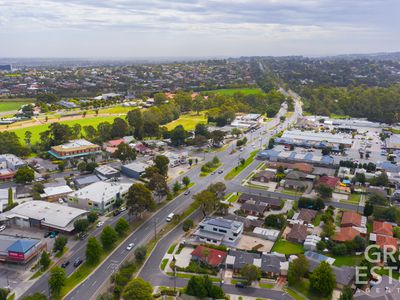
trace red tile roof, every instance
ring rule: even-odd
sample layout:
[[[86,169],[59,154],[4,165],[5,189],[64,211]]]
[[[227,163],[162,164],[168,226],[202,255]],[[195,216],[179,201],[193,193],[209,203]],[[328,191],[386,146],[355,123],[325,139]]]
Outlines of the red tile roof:
[[[337,183],[339,182],[339,178],[338,178],[331,176],[322,176],[319,180],[319,184],[323,184],[332,188],[336,187]]]
[[[332,238],[332,240],[340,242],[350,241],[354,239],[355,237],[360,235],[360,232],[352,227],[344,227],[339,229],[341,230],[335,234]]]
[[[124,140],[122,139],[118,139],[114,140],[111,140],[107,142],[107,145],[111,147],[116,147],[122,143],[124,143]]]
[[[373,224],[373,233],[383,235],[389,236],[393,236],[393,227],[390,223],[378,221],[374,221]]]
[[[190,254],[203,262],[207,264],[215,267],[219,266],[223,262],[227,255],[227,252],[210,248],[205,247],[200,245],[201,246],[197,246],[195,250]],[[204,254],[208,253],[208,255]]]
[[[350,226],[348,225],[360,227],[361,225],[361,220],[362,216],[359,214],[355,212],[345,211],[342,216],[341,222],[341,226]]]
[[[377,235],[376,238],[376,244],[380,246],[380,248],[382,248],[386,245],[388,250],[390,247],[390,246],[395,248],[397,251],[398,247],[398,241],[396,238],[388,236],[381,235]]]

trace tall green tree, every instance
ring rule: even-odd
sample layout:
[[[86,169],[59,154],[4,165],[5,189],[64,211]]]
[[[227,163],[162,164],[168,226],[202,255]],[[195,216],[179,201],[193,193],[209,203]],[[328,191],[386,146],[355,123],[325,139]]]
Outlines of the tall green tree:
[[[13,189],[10,187],[8,190],[8,207],[11,207],[13,204]]]
[[[128,135],[129,133],[129,129],[128,125],[125,120],[124,120],[121,118],[115,118],[111,128],[111,137],[114,138],[120,138]]]
[[[121,237],[125,235],[125,234],[129,229],[129,224],[126,220],[125,218],[119,218],[115,226],[115,231],[119,234],[117,235],[121,236]]]
[[[219,202],[217,197],[216,194],[208,190],[204,190],[199,193],[193,196],[194,200],[200,205],[200,209],[201,209],[204,216],[205,217],[209,214],[216,209],[217,203]]]
[[[61,236],[63,235],[59,236],[55,239],[53,249],[54,252],[63,252],[65,248],[66,244],[67,246],[68,238],[65,236]]]
[[[113,157],[119,159],[124,163],[127,161],[132,161],[136,159],[136,153],[135,149],[131,148],[128,144],[124,143],[120,143],[122,144],[119,144],[116,150],[113,154]]]
[[[58,266],[53,267],[50,272],[49,283],[49,288],[52,296],[56,299],[60,297],[61,291],[61,290],[66,283],[66,274],[64,269]]]
[[[293,285],[298,282],[299,282],[300,279],[306,275],[308,271],[309,263],[305,256],[301,254],[301,255],[298,256],[298,258],[289,263],[288,276],[288,281],[289,285]]]
[[[147,282],[140,278],[133,278],[126,287],[123,293],[122,298],[125,300],[153,300],[153,288],[150,283]]]
[[[24,184],[32,182],[34,179],[34,171],[30,168],[27,166],[23,167],[20,167],[17,171],[15,175],[15,181],[18,183],[22,183]]]
[[[135,214],[140,215],[147,210],[151,211],[155,209],[156,205],[153,198],[151,191],[142,184],[137,182],[130,187],[126,196],[127,202],[127,206],[131,215]]]
[[[156,173],[150,178],[150,180],[148,184],[149,189],[153,190],[160,201],[162,197],[168,194],[169,190],[169,188],[167,184],[166,179],[163,175]]]
[[[185,141],[188,136],[188,134],[187,132],[182,125],[177,125],[170,133],[170,137],[172,145],[177,146],[181,146],[185,144]]]
[[[258,267],[254,265],[250,264],[245,264],[247,265],[244,265],[240,272],[241,276],[245,278],[248,285],[251,285],[252,282],[260,279],[261,277],[261,269]]]
[[[109,226],[105,226],[102,231],[100,237],[101,242],[103,247],[105,250],[109,250],[113,247],[115,243],[118,239],[118,235],[116,231],[111,227]]]
[[[41,257],[39,261],[40,266],[42,271],[48,270],[47,269],[50,265],[51,264],[51,260],[49,254],[45,251],[43,251],[41,255]]]
[[[332,267],[326,262],[321,262],[319,266],[313,270],[310,276],[310,289],[314,292],[323,296],[329,296],[332,292],[336,285],[336,280],[335,275],[332,270]]]
[[[167,177],[168,173],[169,160],[166,156],[162,155],[157,155],[156,157],[155,155],[154,162],[155,166],[159,171],[160,174]]]
[[[86,259],[89,264],[95,264],[98,262],[99,262],[102,252],[102,247],[99,241],[93,236],[91,236],[88,240],[86,248]]]

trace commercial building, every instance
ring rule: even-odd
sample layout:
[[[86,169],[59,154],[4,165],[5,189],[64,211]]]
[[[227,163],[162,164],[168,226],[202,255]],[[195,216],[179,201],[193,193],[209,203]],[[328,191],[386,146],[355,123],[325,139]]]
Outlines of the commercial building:
[[[84,217],[88,213],[84,210],[44,201],[36,200],[34,201],[29,201],[22,203],[10,210],[0,215],[0,220],[11,226],[26,228],[33,227],[51,230],[57,230],[65,232],[71,232],[75,229],[73,223],[77,220]]]
[[[112,182],[108,182],[101,181],[94,183],[87,186],[70,194],[68,200],[69,205],[89,210],[104,212],[110,210],[116,199],[123,198],[128,191],[131,185],[126,183]]]
[[[100,178],[98,176],[94,175],[86,175],[88,176],[77,177],[73,179],[74,184],[75,188],[80,189],[91,184],[95,183],[100,181]]]
[[[48,187],[44,188],[44,193],[40,195],[43,200],[46,200],[51,202],[59,200],[61,198],[65,197],[73,191],[69,186],[65,185],[61,186],[53,187]]]
[[[392,134],[390,137],[385,140],[385,145],[386,149],[393,150],[399,150],[400,148],[400,134]]]
[[[205,218],[199,225],[196,231],[193,236],[201,242],[213,244],[225,244],[232,245],[236,243],[240,239],[243,232],[243,223],[222,218]]]
[[[132,163],[124,165],[121,168],[121,172],[125,175],[131,178],[138,179],[145,173],[145,171],[150,165],[140,162],[132,162]]]
[[[300,146],[304,145],[310,147],[323,148],[322,145],[327,146],[339,145],[343,145],[350,148],[353,143],[352,139],[346,135],[340,134],[333,134],[329,132],[302,131],[300,130],[288,130],[283,133],[280,139],[276,139],[276,142],[284,144],[291,144]],[[328,143],[326,144],[321,144],[322,143]]]
[[[15,263],[24,264],[28,262],[36,256],[43,250],[47,247],[46,243],[40,242],[42,241],[38,239],[15,237],[17,236],[0,235],[0,261],[3,262]]]
[[[263,160],[269,160],[273,162],[286,162],[293,163],[300,162],[323,166],[330,166],[334,164],[334,159],[330,156],[327,155],[323,156],[315,155],[311,153],[298,153],[294,151],[278,151],[270,149],[271,150],[262,150],[257,154],[257,158]]]
[[[88,141],[84,139],[76,139],[69,142],[65,144],[52,147],[49,153],[58,159],[65,159],[84,156],[96,154],[101,153],[101,147]]]
[[[25,161],[18,157],[13,154],[4,154],[0,155],[0,170],[9,170],[14,172],[19,169],[19,168],[27,165],[27,163]]]
[[[231,126],[244,129],[253,128],[259,126],[262,120],[262,116],[259,114],[248,114],[244,115],[236,116],[235,120],[231,123]]]
[[[100,165],[102,166],[98,166],[95,170],[94,173],[100,177],[106,179],[108,179],[121,176],[120,175],[120,171],[119,171],[112,167],[107,165]]]

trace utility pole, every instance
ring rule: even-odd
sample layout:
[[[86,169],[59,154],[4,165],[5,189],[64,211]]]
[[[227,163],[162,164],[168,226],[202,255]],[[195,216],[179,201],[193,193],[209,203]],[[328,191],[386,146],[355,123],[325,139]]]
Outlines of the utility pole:
[[[172,260],[174,268],[173,267],[174,283],[174,295],[176,300],[176,259],[174,255]]]

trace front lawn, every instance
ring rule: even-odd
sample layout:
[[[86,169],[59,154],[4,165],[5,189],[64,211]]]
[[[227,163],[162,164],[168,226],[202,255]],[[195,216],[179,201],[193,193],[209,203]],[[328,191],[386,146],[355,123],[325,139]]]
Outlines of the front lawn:
[[[226,199],[229,203],[233,203],[237,201],[240,196],[241,195],[239,195],[236,193],[232,193],[228,194],[226,197],[225,195],[225,201]]]
[[[302,245],[294,243],[281,239],[277,241],[276,241],[274,245],[271,250],[271,252],[276,252],[287,255],[295,254],[304,253],[304,249]]]
[[[169,248],[167,252],[168,254],[172,254],[177,244],[175,243],[173,244],[169,247]]]
[[[274,286],[273,284],[265,283],[261,283],[258,285],[262,288],[268,289],[272,289]]]
[[[322,214],[320,213],[318,213],[315,218],[312,224],[315,226],[319,226],[319,225],[321,221]]]
[[[310,290],[310,283],[308,279],[304,278],[303,278],[294,285],[292,287],[305,296],[309,299],[312,300],[330,300],[331,298],[330,296],[326,297],[323,297],[314,293],[313,294]]]

